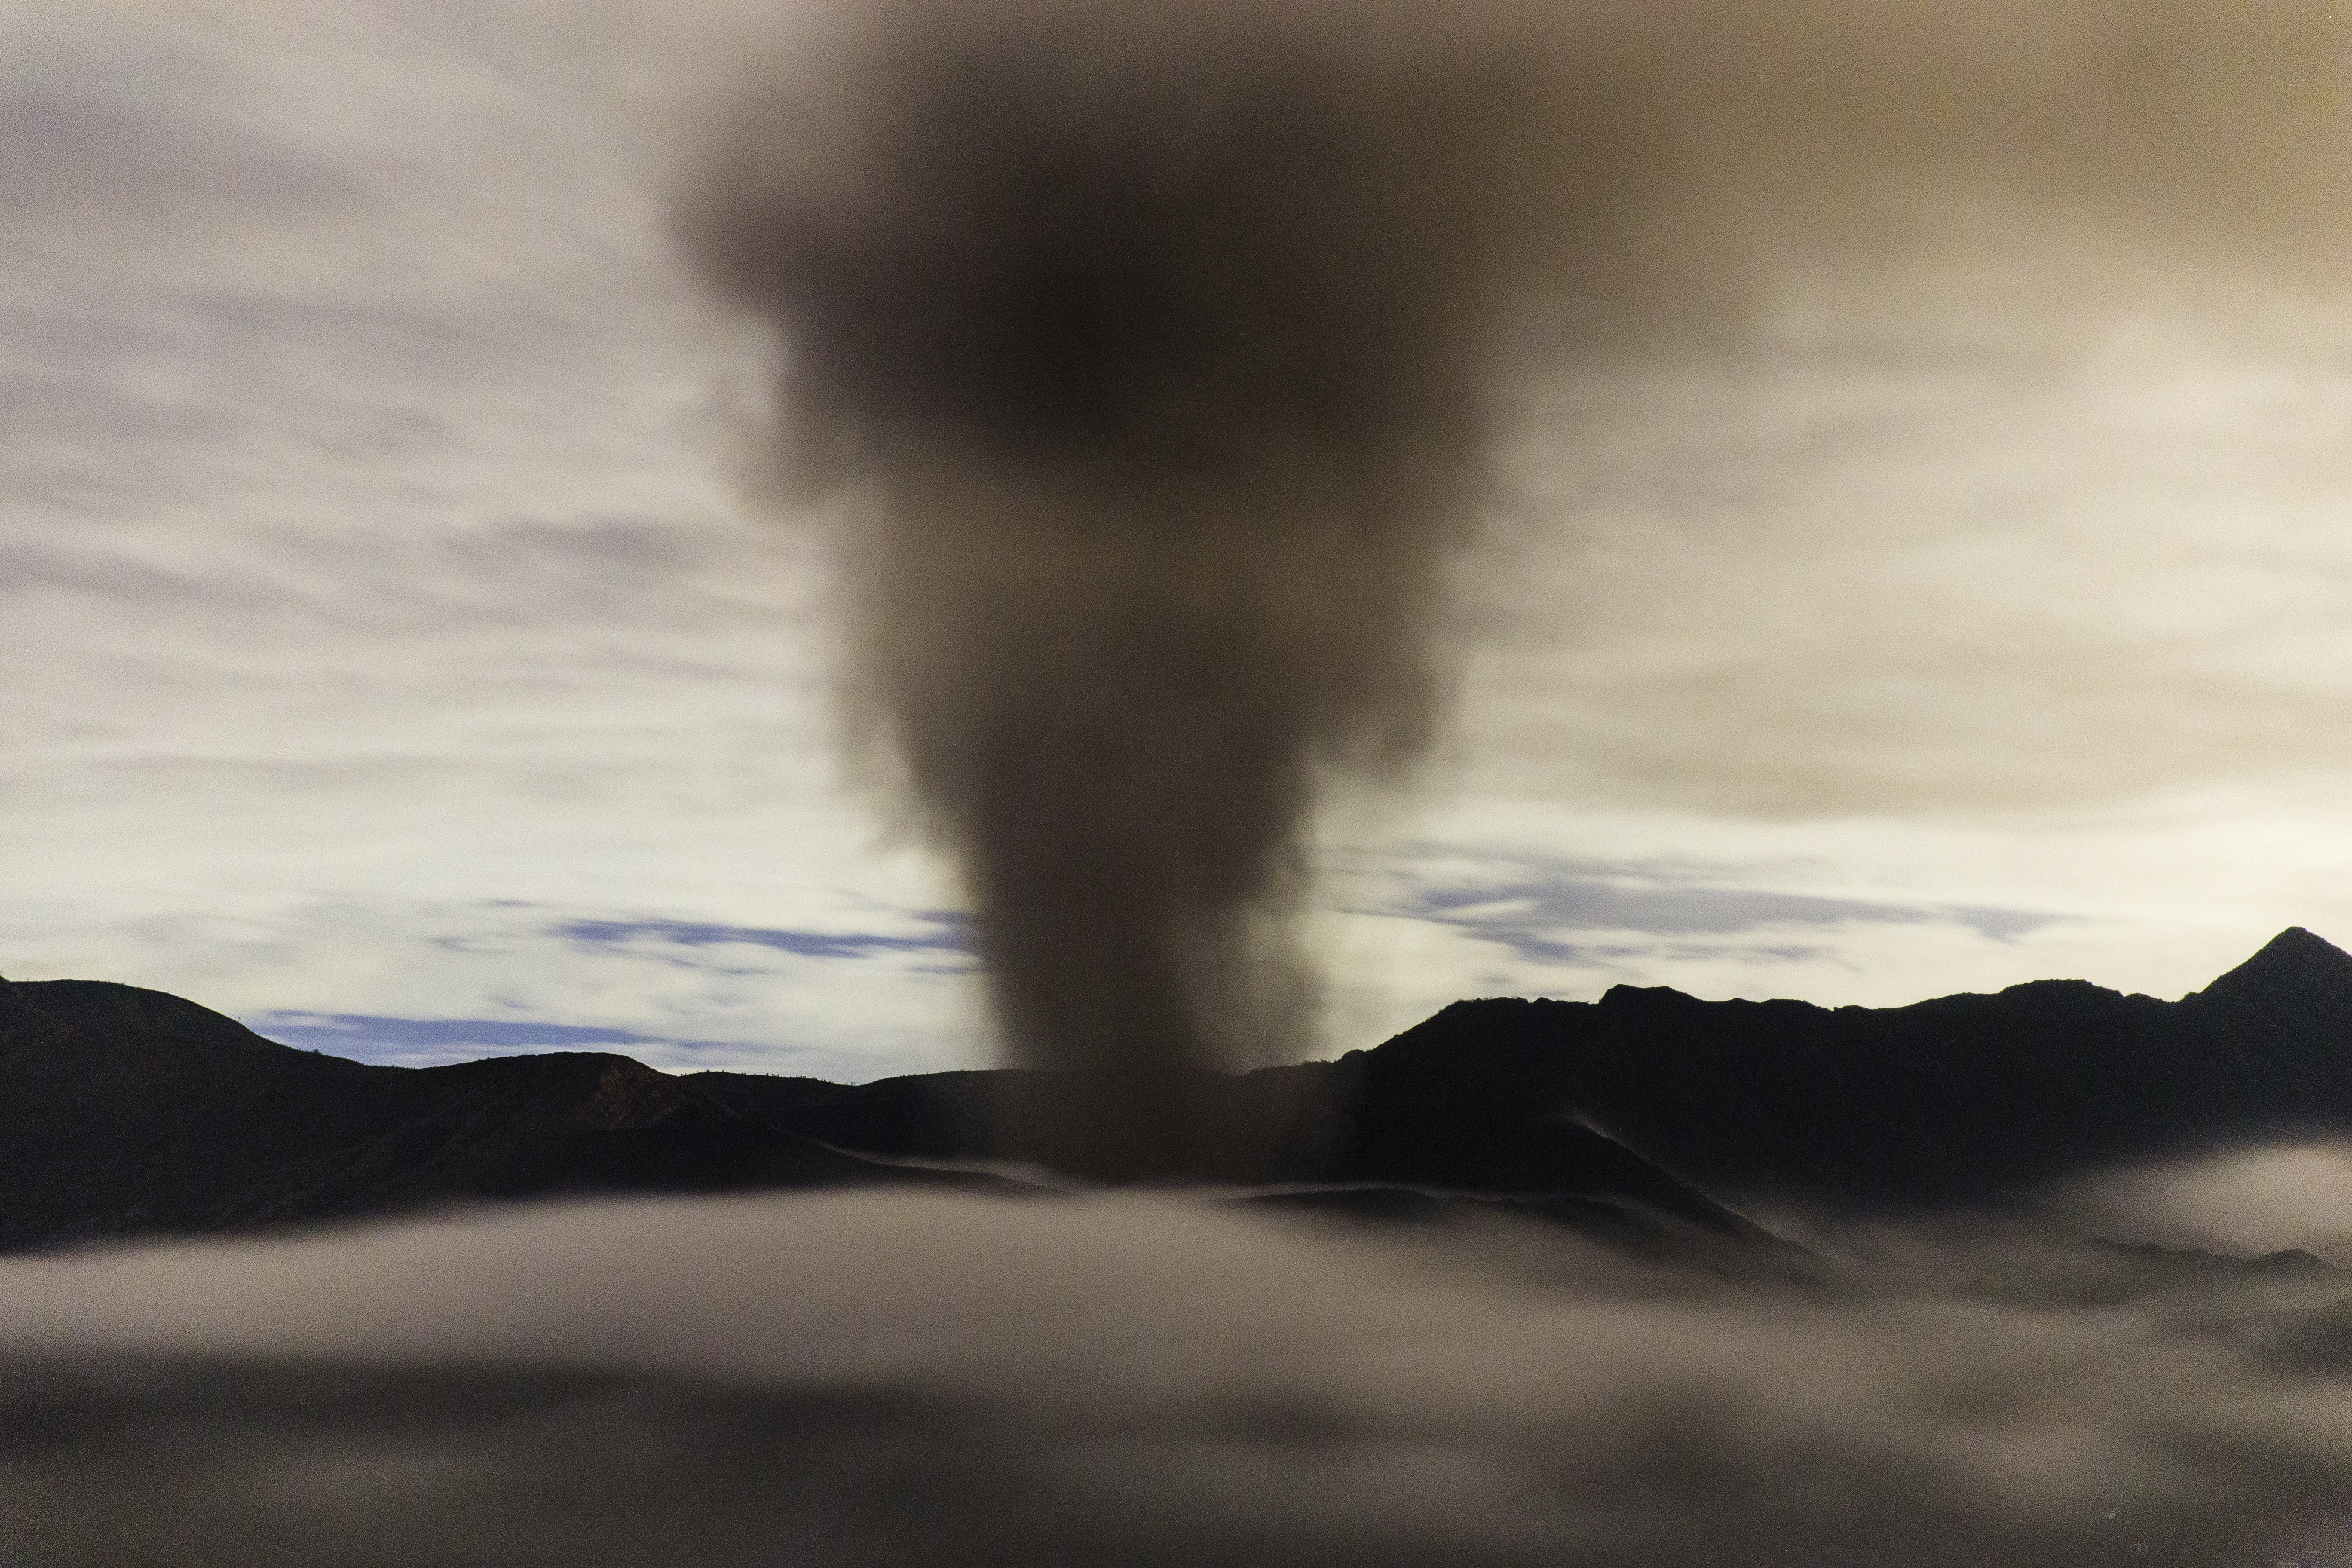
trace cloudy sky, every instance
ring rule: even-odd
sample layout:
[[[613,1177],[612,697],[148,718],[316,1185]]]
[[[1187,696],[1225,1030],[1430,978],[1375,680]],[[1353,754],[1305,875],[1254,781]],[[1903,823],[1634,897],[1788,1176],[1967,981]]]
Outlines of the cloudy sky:
[[[666,245],[663,203],[694,120],[746,48],[740,15],[576,0],[0,0],[0,973],[113,979],[185,994],[289,1042],[405,1063],[573,1046],[623,1050],[666,1068],[725,1066],[851,1079],[982,1062],[991,1050],[953,880],[890,814],[846,785],[835,761],[823,545],[741,502],[743,352]],[[1489,534],[1462,569],[1459,719],[1412,792],[1339,800],[1322,827],[1313,931],[1329,963],[1326,1048],[1367,1045],[1461,994],[1596,995],[1614,983],[1876,1005],[2061,974],[2170,997],[2200,986],[2289,923],[2352,943],[2352,341],[2330,287],[2274,295],[2161,251],[2088,255],[2020,219],[2018,240],[1872,269],[1791,266],[1759,281],[1751,333],[1579,368],[1525,386],[1504,423]]]

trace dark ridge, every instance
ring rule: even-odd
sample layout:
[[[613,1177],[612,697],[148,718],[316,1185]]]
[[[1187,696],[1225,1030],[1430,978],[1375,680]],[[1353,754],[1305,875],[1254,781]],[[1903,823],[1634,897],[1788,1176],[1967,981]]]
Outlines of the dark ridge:
[[[468,1201],[583,1193],[681,1193],[901,1183],[1006,1189],[1001,1177],[891,1161],[1053,1164],[1072,1110],[1093,1100],[1079,1075],[1045,1071],[950,1072],[853,1085],[730,1072],[672,1077],[615,1054],[552,1052],[425,1068],[371,1066],[272,1043],[207,1008],[160,993],[97,982],[46,982],[13,987],[22,1004],[0,1023],[0,1251],[113,1237],[245,1231]],[[1373,1092],[1385,1075],[1360,1053],[1345,1063],[1311,1063],[1236,1078],[1194,1069],[1167,1089],[1193,1097],[1221,1136],[1202,1158],[1202,1179],[1239,1183],[1399,1183],[1516,1195],[1523,1213],[1607,1238],[1752,1237],[1752,1227],[1592,1131],[1561,1121],[1489,1137],[1473,1110],[1440,1108],[1424,1130]]]
[[[2352,1103],[2352,957],[2304,929],[2289,928],[2244,963],[2184,1000],[2182,1006],[2197,1016],[2215,1040],[2217,1050],[2239,1064],[2248,1088],[2280,1100],[2332,1108],[2337,1120]]]
[[[2252,956],[2193,995],[2210,1004],[2291,1003],[2301,1006],[2332,1008],[2338,1022],[2352,1023],[2352,956],[2302,927],[2290,927],[2279,933]]]
[[[505,1058],[422,1069],[366,1065],[272,1043],[216,1013],[165,994],[103,983],[63,981],[13,985],[23,1005],[0,1023],[0,1251],[114,1237],[236,1231],[492,1197],[605,1191],[671,1191],[935,1179],[855,1158],[740,1116],[669,1076],[619,1055],[575,1052]]]
[[[2103,1165],[2296,1137],[2352,1136],[2352,956],[2296,928],[2202,991],[2178,1002],[2119,994],[2081,980],[2049,980],[1893,1008],[1825,1008],[1796,1001],[1705,1002],[1666,988],[1615,987],[1596,1004],[1497,999],[1457,1003],[1374,1049],[1198,1087],[1224,1138],[1209,1158],[1210,1173],[1231,1182],[1349,1184],[1487,1194],[1572,1193],[1682,1214],[1774,1199],[1887,1211],[2007,1205],[2051,1181]],[[1024,1106],[1059,1092],[1055,1074],[963,1073],[839,1086],[732,1074],[688,1078],[740,1112],[846,1150],[946,1158],[1041,1159],[1020,1137]]]
[[[0,976],[0,1027],[10,1027],[37,1019],[41,1015],[21,989],[4,976]]]
[[[1513,1096],[1525,1086],[1484,1032],[1471,1031],[1472,1047],[1457,1066],[1398,1051],[1412,1034],[1377,1051],[1234,1077],[1196,1069],[1169,1089],[1190,1096],[1214,1135],[1195,1163],[1198,1178],[1228,1184],[1392,1184],[1468,1194],[1566,1194],[1613,1204],[1631,1203],[1717,1235],[1741,1234],[1741,1221],[1603,1135]],[[926,1074],[850,1086],[739,1073],[698,1073],[682,1079],[739,1113],[825,1144],[872,1155],[1054,1165],[1070,1110],[1089,1100],[1080,1075],[1034,1070]],[[1555,1005],[1481,1002],[1450,1008],[1423,1030],[1463,1015],[1480,1017]]]
[[[2108,1163],[2171,1157],[2279,1139],[2352,1135],[2352,957],[2301,929],[2288,931],[2206,990],[2172,1004],[2076,981],[2044,981],[1888,1009],[1822,1008],[1798,1002],[1701,1002],[1668,990],[1613,989],[1597,1004],[1555,1011],[1550,1072],[1540,1082],[1576,1115],[1707,1191],[1737,1198],[1770,1196],[1898,1208],[1999,1203],[2054,1179]]]
[[[2201,992],[2172,1003],[2062,979],[1883,1009],[1693,998],[1666,988],[1615,987],[1595,1004],[1493,999],[1456,1004],[1372,1050],[1237,1077],[1184,1068],[1158,1088],[1189,1101],[1208,1129],[1192,1177],[1240,1187],[1331,1188],[1333,1195],[1268,1200],[1316,1211],[1410,1214],[1477,1199],[1610,1236],[1629,1215],[1677,1235],[1753,1236],[1733,1208],[1776,1201],[1888,1211],[2005,1205],[2050,1181],[2098,1166],[2294,1137],[2352,1136],[2352,956],[2294,929]],[[671,1077],[621,1056],[563,1052],[416,1069],[364,1065],[275,1044],[193,1003],[126,985],[54,982],[0,985],[0,1250],[117,1236],[238,1230],[459,1201],[580,1192],[701,1192],[873,1182],[1003,1183],[923,1163],[1056,1165],[1073,1117],[1099,1098],[1079,1073],[1037,1070],[944,1072],[853,1085],[723,1071]]]

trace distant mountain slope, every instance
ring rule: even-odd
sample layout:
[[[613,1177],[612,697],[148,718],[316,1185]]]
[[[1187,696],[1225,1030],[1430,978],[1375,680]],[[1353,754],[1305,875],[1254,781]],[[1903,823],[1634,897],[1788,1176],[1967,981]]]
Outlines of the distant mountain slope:
[[[1403,1100],[1474,1099],[1498,1118],[1515,1102],[1572,1115],[1718,1197],[1779,1196],[1902,1207],[1987,1201],[2095,1165],[2291,1136],[2352,1135],[2352,958],[2305,930],[2291,929],[2205,990],[2173,1004],[2073,981],[2035,981],[1990,995],[1954,995],[1895,1009],[1824,1008],[1793,1001],[1705,1003],[1665,988],[1615,987],[1596,1004],[1498,1001],[1457,1004],[1368,1055],[1368,1068]]]
[[[242,1229],[469,1198],[591,1190],[699,1189],[920,1178],[834,1152],[736,1115],[664,1074],[619,1055],[570,1053],[500,1058],[423,1069],[370,1066],[278,1045],[205,1008],[164,994],[99,982],[0,983],[0,1250],[111,1236]]]
[[[676,1079],[621,1056],[573,1053],[504,1058],[423,1069],[370,1066],[274,1044],[206,1008],[164,994],[94,982],[0,983],[0,1251],[112,1237],[241,1230],[463,1200],[583,1192],[711,1191],[864,1183],[998,1184],[988,1176],[885,1163],[898,1160],[1037,1162],[1051,1152],[1025,1135],[1085,1107],[1084,1087],[1053,1074],[973,1071],[845,1085],[720,1072]],[[1752,1227],[1600,1135],[1562,1121],[1509,1140],[1469,1135],[1440,1113],[1416,1131],[1380,1110],[1360,1118],[1355,1070],[1320,1062],[1234,1079],[1198,1074],[1181,1088],[1209,1101],[1226,1138],[1203,1176],[1280,1186],[1321,1185],[1328,1195],[1280,1197],[1292,1207],[1370,1217],[1425,1218],[1462,1206],[1423,1190],[1498,1193],[1527,1200],[1507,1208],[1621,1240],[1682,1234],[1752,1236]]]
[[[1167,1081],[1215,1131],[1196,1173],[1205,1180],[1295,1191],[1270,1200],[1315,1212],[1400,1216],[1429,1213],[1423,1194],[1478,1194],[1587,1228],[1753,1234],[1726,1205],[1769,1198],[1900,1209],[1999,1201],[2057,1176],[2105,1163],[2294,1135],[2352,1135],[2352,958],[2305,931],[2290,930],[2205,990],[2174,1004],[2062,980],[1885,1009],[1695,999],[1670,990],[1618,986],[1595,1004],[1491,999],[1457,1004],[1370,1051],[1234,1078],[1200,1072]],[[706,1191],[858,1182],[978,1182],[985,1178],[888,1162],[1053,1162],[1055,1130],[1085,1115],[1087,1086],[1063,1074],[957,1071],[852,1085],[730,1072],[670,1077],[618,1055],[552,1054],[415,1069],[363,1065],[276,1045],[189,1001],[118,984],[0,982],[0,1250],[107,1236],[239,1229],[461,1199],[590,1191]]]
[[[1444,1093],[1390,1093],[1381,1052],[1232,1077],[1204,1072],[1171,1079],[1168,1089],[1202,1106],[1202,1122],[1213,1131],[1195,1173],[1203,1179],[1240,1185],[1313,1184],[1586,1198],[1634,1206],[1700,1229],[1737,1232],[1740,1223],[1706,1196],[1601,1134],[1523,1101],[1492,1104],[1473,1074],[1447,1075]],[[1067,1074],[1001,1070],[919,1075],[852,1086],[736,1073],[697,1073],[680,1080],[746,1116],[832,1146],[881,1156],[1055,1163],[1055,1131],[1084,1111],[1086,1086]]]
[[[1396,1184],[1496,1193],[1601,1193],[1685,1213],[1703,1192],[1720,1201],[1774,1196],[1886,1208],[1993,1202],[2057,1176],[2104,1163],[2286,1136],[2352,1132],[2352,956],[2293,928],[2202,992],[2175,1004],[2062,979],[1877,1010],[1776,1001],[1704,1002],[1666,988],[1615,987],[1596,1004],[1497,999],[1457,1003],[1376,1048],[1206,1085],[1226,1134],[1213,1168],[1230,1181]],[[1024,1111],[1059,1091],[1051,1075],[966,1072],[845,1086],[736,1074],[695,1074],[685,1079],[742,1113],[842,1148],[892,1154],[1036,1158],[1014,1130],[1051,1120]]]

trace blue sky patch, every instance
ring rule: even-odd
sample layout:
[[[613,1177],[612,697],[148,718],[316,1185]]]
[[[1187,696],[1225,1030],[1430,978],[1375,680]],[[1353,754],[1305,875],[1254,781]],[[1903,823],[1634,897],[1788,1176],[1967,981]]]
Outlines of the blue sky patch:
[[[835,932],[666,920],[590,920],[571,921],[551,928],[551,934],[590,944],[613,946],[645,941],[695,948],[745,944],[814,958],[863,958],[881,952],[950,952],[968,955],[971,950],[967,921],[960,915],[935,911],[918,917],[935,929],[929,935],[910,936],[860,932]]]
[[[665,1054],[717,1048],[740,1053],[740,1043],[681,1039],[606,1026],[572,1025],[530,1019],[435,1018],[283,1010],[250,1016],[242,1020],[257,1034],[279,1043],[362,1061],[418,1065],[470,1060],[485,1057],[567,1051],[606,1051],[639,1057],[650,1047]]]
[[[1564,939],[1563,932],[1632,931],[1664,938],[1738,936],[1762,930],[1863,923],[1913,925],[1937,923],[1965,926],[1987,940],[2006,942],[2067,918],[2022,909],[1899,903],[1813,896],[1685,881],[1681,874],[1664,871],[1651,879],[1595,875],[1580,867],[1528,868],[1528,875],[1475,886],[1424,889],[1411,895],[1392,912],[1454,927],[1477,938],[1507,946],[1527,962],[1555,966],[1589,962],[1591,947]]]

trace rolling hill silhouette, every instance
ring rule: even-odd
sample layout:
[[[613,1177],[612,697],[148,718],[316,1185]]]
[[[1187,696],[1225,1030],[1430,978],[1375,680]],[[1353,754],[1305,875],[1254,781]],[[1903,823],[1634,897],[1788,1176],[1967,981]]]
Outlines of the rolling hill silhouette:
[[[2282,1138],[2352,1134],[2352,955],[2294,928],[2205,989],[2174,1003],[2057,980],[1884,1009],[1696,999],[1665,988],[1616,987],[1594,1003],[1495,999],[1458,1003],[1374,1049],[1238,1077],[1191,1074],[1183,1085],[1220,1132],[1200,1156],[1202,1179],[1252,1187],[1256,1201],[1371,1217],[1409,1218],[1465,1203],[1509,1208],[1608,1235],[1752,1234],[1727,1205],[1767,1197],[1886,1211],[2000,1203],[2087,1167]],[[614,1054],[553,1053],[422,1068],[370,1066],[282,1046],[182,998],[109,983],[0,983],[0,1250],[144,1234],[241,1230],[456,1202],[575,1193],[719,1191],[877,1183],[1003,1184],[959,1164],[1053,1163],[1045,1129],[1085,1103],[1086,1085],[1069,1075],[1013,1070],[934,1073],[853,1085],[721,1071],[670,1076]]]
[[[2070,980],[2029,982],[1992,994],[1957,994],[1898,1008],[1822,1007],[1801,1002],[1703,1002],[1667,988],[1614,987],[1595,1004],[1500,1000],[1458,1003],[1366,1056],[1360,1068],[1393,1102],[1473,1096],[1468,1120],[1502,1125],[1514,1104],[1573,1117],[1706,1191],[1735,1200],[1766,1195],[1864,1207],[1911,1208],[1996,1202],[2084,1168],[2282,1139],[2352,1134],[2352,957],[2301,928],[2291,928],[2203,990],[2173,1003]]]
[[[594,1190],[696,1190],[923,1179],[921,1174],[874,1164],[734,1115],[669,1077],[622,1056],[574,1053],[506,1058],[422,1069],[371,1066],[279,1045],[197,1005],[165,994],[101,982],[0,983],[0,1250],[138,1234],[241,1230],[454,1201]]]

